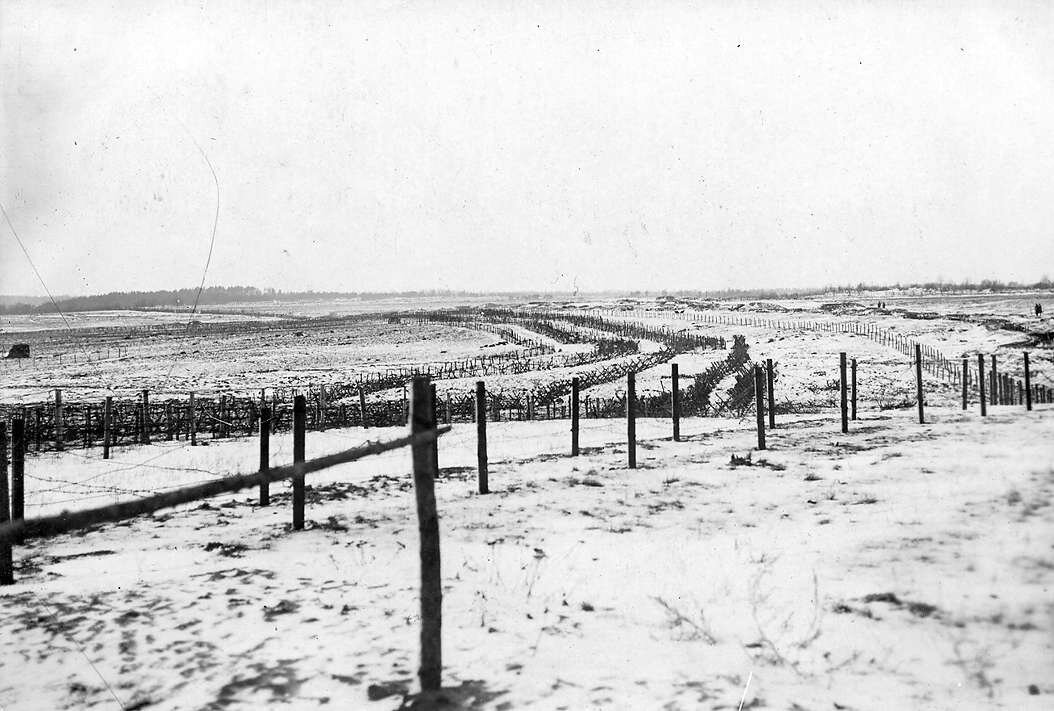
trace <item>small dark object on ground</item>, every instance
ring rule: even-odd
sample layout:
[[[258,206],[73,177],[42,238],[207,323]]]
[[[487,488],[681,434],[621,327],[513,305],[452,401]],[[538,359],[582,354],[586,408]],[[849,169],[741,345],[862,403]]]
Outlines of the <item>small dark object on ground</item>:
[[[19,343],[11,346],[6,358],[30,358],[30,348],[29,344]]]

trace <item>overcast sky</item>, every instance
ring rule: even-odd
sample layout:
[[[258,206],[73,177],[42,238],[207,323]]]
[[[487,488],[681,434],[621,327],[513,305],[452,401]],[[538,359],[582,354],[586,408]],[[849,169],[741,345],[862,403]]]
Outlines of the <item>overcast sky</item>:
[[[196,286],[208,256],[217,196],[208,157],[219,183],[219,218],[207,284],[248,284],[289,289],[702,289],[993,277],[1032,281],[1054,270],[1054,3],[851,3],[613,2],[607,3],[417,2],[62,2],[5,0],[0,8],[0,199],[51,291],[66,294]],[[0,293],[44,293],[6,224],[0,224]]]

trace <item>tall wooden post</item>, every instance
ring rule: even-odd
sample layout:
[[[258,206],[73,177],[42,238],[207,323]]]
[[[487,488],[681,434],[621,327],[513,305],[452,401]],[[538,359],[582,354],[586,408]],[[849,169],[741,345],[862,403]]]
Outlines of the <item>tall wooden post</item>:
[[[626,410],[627,428],[627,444],[628,466],[631,470],[636,468],[636,441],[635,418],[635,402],[636,398],[635,391],[635,374],[630,371],[627,375]]]
[[[8,477],[8,437],[6,423],[0,422],[0,526],[10,520]],[[12,546],[10,541],[0,542],[0,585],[9,585],[14,584]]]
[[[757,446],[758,450],[766,450],[765,424],[765,378],[761,367],[756,365],[753,367],[757,438]]]
[[[839,367],[840,379],[839,384],[841,424],[841,429],[842,433],[848,433],[848,416],[847,373],[847,355],[844,351],[839,354]]]
[[[172,404],[171,400],[165,401],[165,419],[166,441],[172,441],[174,436]]]
[[[671,410],[673,434],[673,441],[680,442],[680,401],[679,378],[679,367],[677,363],[671,363]]]
[[[430,443],[412,446],[413,472],[420,541],[421,585],[421,661],[418,673],[422,691],[437,691],[441,686],[442,662],[441,628],[442,622],[442,594],[438,519],[434,489],[434,482],[439,472]],[[411,431],[414,435],[435,431],[428,376],[415,376],[413,380]],[[477,394],[481,384],[477,382]],[[477,419],[486,419],[484,414]]]
[[[917,384],[917,395],[919,423],[924,425],[924,403],[922,371],[922,363],[921,346],[916,343],[915,348],[916,374]]]
[[[318,429],[324,431],[326,428],[326,396],[325,385],[320,384],[318,394]]]
[[[573,377],[571,384],[571,456],[575,457],[579,455],[579,395],[580,381],[578,377]]]
[[[294,474],[292,478],[293,494],[293,530],[302,530],[304,526],[305,482],[304,474],[300,466],[305,460],[305,443],[306,421],[306,397],[298,394],[294,399],[293,448],[293,454]]]
[[[965,411],[968,407],[968,357],[962,357],[961,378],[962,410]]]
[[[430,399],[432,410],[432,422],[438,424],[438,404],[436,386],[433,382],[430,385]],[[432,442],[433,452],[436,462],[437,472],[439,471],[438,466],[438,438]]]
[[[270,459],[269,442],[271,426],[271,409],[265,405],[260,410],[259,434],[260,438],[259,445],[259,471],[262,473],[268,471],[270,467]],[[261,482],[259,492],[259,506],[264,507],[269,505],[269,482]]]
[[[853,421],[857,421],[857,361],[854,357],[851,361],[851,387],[850,398],[851,410],[850,414]]]
[[[991,379],[990,398],[989,398],[992,405],[997,405],[1001,404],[998,385],[998,377],[996,355],[992,353],[991,358]]]
[[[1023,353],[1024,362],[1023,366],[1024,370],[1024,393],[1026,410],[1031,411],[1032,409],[1032,395],[1029,358],[1028,352]]]
[[[84,405],[85,422],[84,431],[84,444],[85,448],[91,448],[93,445],[93,431],[92,406],[89,402]]]
[[[26,446],[25,439],[25,423],[23,418],[17,418],[12,421],[11,446],[11,481],[10,494],[11,498],[10,511],[10,519],[16,521],[24,519],[24,459]]]
[[[982,354],[978,354],[978,371],[977,380],[979,391],[980,412],[982,416],[986,416],[986,398],[985,385],[986,387],[984,368],[984,357]]]
[[[774,382],[774,366],[771,358],[766,358],[766,382],[769,428],[774,429],[776,425],[775,420]]]
[[[140,443],[145,445],[151,443],[150,434],[149,396],[149,390],[145,389],[142,392],[142,413],[141,436]]]
[[[486,389],[484,381],[477,381],[475,393],[475,417],[477,428],[477,454],[478,476],[478,489],[480,494],[489,494],[487,435]]]
[[[63,409],[62,393],[61,389],[55,389],[54,400],[54,441],[56,450],[61,452],[64,448],[64,432]]]
[[[189,403],[188,407],[189,411],[189,421],[188,419],[191,444],[191,446],[196,446],[196,433],[197,435],[196,421],[195,392],[189,392]]]
[[[112,422],[112,396],[106,396],[104,401],[103,422],[103,459],[109,459],[110,455]]]
[[[364,429],[368,427],[368,421],[366,407],[366,402],[364,390],[360,388],[358,392],[361,425]]]

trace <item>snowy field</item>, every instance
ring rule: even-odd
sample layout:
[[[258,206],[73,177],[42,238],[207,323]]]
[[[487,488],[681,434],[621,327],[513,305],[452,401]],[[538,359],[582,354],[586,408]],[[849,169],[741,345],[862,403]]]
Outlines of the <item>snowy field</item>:
[[[782,418],[766,452],[753,451],[750,465],[732,465],[756,446],[750,421],[688,419],[682,443],[671,442],[666,420],[639,422],[639,470],[626,470],[622,422],[584,422],[581,458],[569,458],[566,422],[491,424],[491,495],[474,494],[475,429],[464,424],[440,441],[439,501],[444,581],[444,683],[467,709],[902,708],[1049,708],[1051,685],[1054,488],[1053,407],[1033,411],[997,406],[988,418],[947,408],[930,409],[930,424],[918,425],[912,411],[865,411],[846,436],[832,414]],[[305,532],[290,532],[290,497],[285,487],[272,487],[272,506],[261,509],[252,491],[16,549],[16,585],[2,589],[0,707],[16,709],[111,708],[190,709],[213,708],[397,708],[415,683],[418,628],[416,525],[408,453],[402,450],[310,476]],[[256,443],[245,439],[192,449],[168,443],[126,451],[109,462],[68,452],[32,459],[28,472],[66,481],[91,478],[100,485],[155,488],[255,466]],[[345,430],[308,434],[308,457],[398,432]],[[274,440],[274,463],[290,461],[285,437]],[[56,509],[36,498],[32,514]]]
[[[790,302],[730,305],[706,311],[642,308],[613,317],[722,337],[745,336],[752,361],[775,360],[778,429],[768,433],[768,451],[757,451],[753,418],[686,418],[680,443],[672,442],[668,418],[638,419],[638,470],[627,469],[624,421],[583,419],[580,458],[570,458],[568,421],[489,423],[490,495],[475,494],[476,426],[460,423],[440,441],[439,507],[444,591],[444,684],[454,709],[1048,709],[1054,690],[1054,437],[1054,405],[995,406],[981,419],[973,392],[967,412],[959,408],[960,389],[947,379],[925,374],[927,425],[916,421],[914,364],[900,351],[864,335],[818,330],[811,323],[857,323],[920,341],[952,358],[998,355],[1000,371],[1022,377],[1022,351],[1029,348],[1035,383],[1054,385],[1051,350],[1005,322],[916,317],[863,304],[829,309]],[[409,452],[403,449],[309,475],[306,531],[291,531],[291,496],[287,485],[272,485],[272,505],[261,509],[252,490],[15,548],[15,585],[0,589],[0,709],[252,709],[399,708],[415,690],[419,627],[417,531]],[[138,344],[124,360],[23,370],[4,364],[4,397],[64,386],[67,402],[101,393],[110,377],[162,392],[177,367],[180,388],[206,380],[236,392],[338,379],[359,368],[453,359],[515,348],[485,331],[369,321],[364,329],[285,331],[261,349],[262,333],[233,333],[213,343],[184,343],[178,338]],[[26,464],[26,517],[104,505],[257,469],[255,439],[203,439],[204,447],[180,441],[115,449],[109,461],[95,448],[30,454]],[[307,458],[405,434],[403,428],[308,432]],[[838,430],[838,352],[858,360],[860,418],[846,436]],[[515,389],[575,374],[566,369],[487,378],[488,390]],[[637,374],[639,393],[669,392],[669,362]],[[675,356],[683,377],[702,372],[726,351],[698,351]],[[271,439],[271,465],[291,462],[291,436],[281,432]],[[624,379],[594,386],[583,395],[611,397],[625,389]],[[438,393],[471,391],[474,378],[437,381]],[[716,324],[713,317],[766,319],[768,325]]]

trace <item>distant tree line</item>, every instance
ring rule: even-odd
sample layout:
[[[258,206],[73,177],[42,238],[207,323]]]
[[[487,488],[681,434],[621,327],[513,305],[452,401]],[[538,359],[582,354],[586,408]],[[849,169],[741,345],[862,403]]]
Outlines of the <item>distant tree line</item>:
[[[0,302],[0,314],[24,314],[87,311],[169,308],[190,310],[196,302],[199,307],[204,306],[244,302],[289,301],[343,298],[373,298],[389,296],[421,297],[428,296],[461,295],[465,293],[440,290],[428,290],[397,292],[360,292],[352,293],[332,291],[284,291],[271,288],[261,289],[249,286],[215,286],[204,288],[198,298],[197,288],[151,291],[124,291],[95,295],[59,298],[54,304],[50,300],[37,303],[20,302],[4,304]]]
[[[12,302],[9,296],[0,299],[0,314],[33,314],[62,312],[167,308],[189,311],[195,303],[199,306],[249,302],[284,301],[303,301],[340,298],[372,299],[389,297],[494,296],[544,300],[556,298],[582,300],[591,297],[748,299],[796,298],[827,293],[848,293],[895,290],[924,290],[942,293],[964,293],[994,291],[1010,291],[1054,288],[1054,283],[1045,275],[1041,280],[1031,284],[993,280],[950,282],[941,281],[909,284],[859,284],[810,289],[734,289],[712,290],[609,291],[583,293],[530,291],[512,292],[459,291],[438,289],[394,292],[284,291],[272,288],[261,289],[249,286],[215,286],[204,288],[198,298],[196,288],[172,290],[110,292],[106,294],[59,298],[57,304],[34,297]]]

